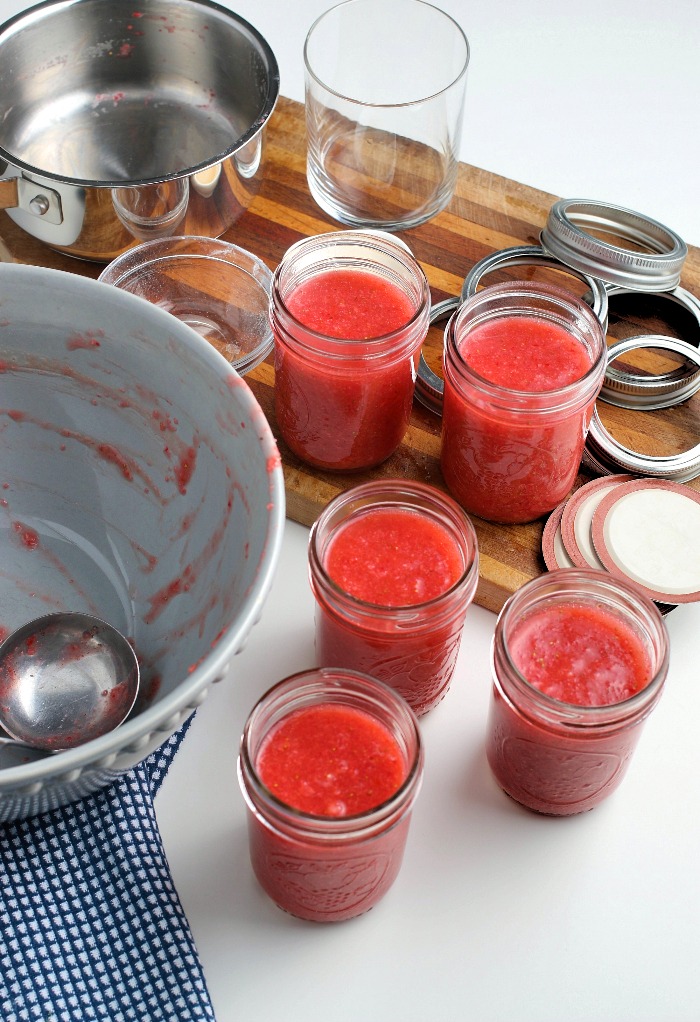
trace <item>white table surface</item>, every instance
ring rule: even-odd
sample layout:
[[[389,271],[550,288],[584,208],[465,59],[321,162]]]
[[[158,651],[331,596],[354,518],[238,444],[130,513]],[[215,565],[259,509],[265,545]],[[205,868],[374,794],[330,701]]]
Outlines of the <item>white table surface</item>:
[[[278,911],[258,888],[249,868],[244,812],[235,770],[239,734],[248,712],[262,691],[287,674],[313,664],[313,603],[306,577],[306,529],[288,521],[276,578],[261,619],[225,681],[214,687],[197,715],[156,801],[160,826],[176,884],[199,949],[219,1022],[247,1022],[254,1017],[279,1022],[512,1022],[696,1022],[700,1016],[700,803],[698,798],[700,697],[697,644],[700,606],[681,607],[669,617],[672,656],[666,693],[648,723],[626,779],[617,793],[591,813],[567,819],[543,818],[520,809],[497,789],[484,759],[483,742],[490,682],[489,647],[496,617],[477,606],[470,608],[453,686],[444,702],[423,721],[427,765],[401,875],[383,902],[358,920],[333,926],[302,923]],[[602,199],[641,211],[669,225],[693,245],[700,245],[700,131],[700,7],[695,0],[591,0],[586,4],[547,0],[503,0],[481,3],[445,0],[439,4],[462,24],[472,48],[462,160],[561,196]],[[327,0],[229,0],[229,5],[263,32],[280,62],[283,95],[303,99],[302,46],[307,27],[328,5]],[[0,0],[2,20],[28,5],[17,0]]]

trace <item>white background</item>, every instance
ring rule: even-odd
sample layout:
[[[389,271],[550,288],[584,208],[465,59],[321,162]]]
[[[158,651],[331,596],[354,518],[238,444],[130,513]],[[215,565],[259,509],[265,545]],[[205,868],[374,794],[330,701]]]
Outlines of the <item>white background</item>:
[[[681,607],[668,618],[673,654],[666,693],[648,724],[626,780],[615,795],[591,813],[568,819],[542,818],[519,809],[498,790],[484,761],[483,742],[489,687],[489,645],[496,617],[476,606],[469,613],[453,687],[444,702],[423,721],[427,768],[400,877],[381,905],[356,921],[328,927],[302,923],[276,910],[257,887],[248,864],[244,813],[235,773],[238,739],[246,715],[262,691],[284,676],[313,664],[313,604],[306,577],[306,530],[288,521],[274,588],[245,650],[201,707],[156,803],[166,851],[199,948],[219,1022],[460,1022],[469,1018],[481,1022],[696,1022],[700,1016],[700,752],[697,738],[700,712],[697,645],[700,606]],[[587,0],[442,0],[440,5],[462,24],[472,48],[462,160],[561,196],[601,199],[634,208],[667,224],[692,244],[700,245],[700,207],[696,169],[700,163],[700,7],[695,0]],[[302,46],[306,31],[327,0],[242,0],[230,6],[263,32],[280,62],[283,95],[303,99]],[[27,4],[0,0],[3,20]]]

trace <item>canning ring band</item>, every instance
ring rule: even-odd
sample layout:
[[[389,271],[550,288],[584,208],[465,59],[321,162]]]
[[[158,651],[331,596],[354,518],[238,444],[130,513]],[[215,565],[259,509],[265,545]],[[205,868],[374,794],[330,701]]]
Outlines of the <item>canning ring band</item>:
[[[550,253],[568,265],[598,277],[607,282],[643,291],[669,291],[678,285],[682,267],[688,252],[686,243],[673,231],[658,221],[629,209],[600,201],[574,198],[557,200],[551,207],[546,224],[540,235],[541,244]],[[633,246],[628,248],[603,240],[602,236],[621,240]]]
[[[516,246],[492,253],[475,264],[465,278],[461,293],[462,300],[472,297],[476,292],[482,277],[491,272],[507,267],[519,265],[542,265],[571,275],[584,282],[590,290],[583,298],[601,324],[604,334],[607,330],[608,308],[608,292],[603,282],[594,276],[563,263],[539,246]]]
[[[623,471],[634,474],[669,479],[679,482],[685,482],[700,476],[700,444],[677,454],[661,456],[647,455],[627,448],[614,438],[604,426],[600,418],[597,408],[594,408],[586,442],[584,461],[592,468],[604,474]],[[679,339],[645,335],[641,337],[627,338],[611,345],[608,352],[608,366],[622,354],[634,349],[650,346],[678,352],[693,362],[700,371],[700,350]],[[700,373],[699,371],[691,386],[686,385],[685,389],[694,393],[700,386]],[[669,404],[657,405],[653,407],[668,407]],[[688,391],[682,401],[692,395]],[[678,403],[675,399],[670,404]]]
[[[608,347],[608,358],[603,385],[599,397],[607,403],[620,407],[638,410],[653,410],[671,407],[690,399],[700,388],[700,351],[686,341],[664,335],[653,334],[630,337],[615,342]],[[659,374],[641,373],[629,368],[622,369],[615,367],[614,362],[621,356],[631,351],[646,348],[673,352],[684,356],[684,362],[675,369]]]
[[[416,382],[416,398],[427,408],[437,414],[441,415],[444,390],[444,382],[428,365],[422,352],[421,352]],[[443,319],[448,317],[461,306],[461,298],[448,298],[438,303],[432,307],[429,321],[431,326]]]

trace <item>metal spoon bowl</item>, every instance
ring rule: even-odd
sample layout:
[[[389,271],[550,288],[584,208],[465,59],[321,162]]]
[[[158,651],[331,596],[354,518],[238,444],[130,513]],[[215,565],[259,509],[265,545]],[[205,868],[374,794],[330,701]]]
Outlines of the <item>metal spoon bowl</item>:
[[[78,613],[57,613],[31,621],[12,632],[0,645],[0,723],[10,737],[37,749],[55,751],[73,748],[112,731],[126,719],[135,703],[139,684],[139,666],[133,647],[116,628],[96,617]]]

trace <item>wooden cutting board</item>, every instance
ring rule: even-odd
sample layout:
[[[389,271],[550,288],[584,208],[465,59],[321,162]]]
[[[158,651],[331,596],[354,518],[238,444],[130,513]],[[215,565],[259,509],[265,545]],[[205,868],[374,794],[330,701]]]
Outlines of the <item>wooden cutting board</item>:
[[[448,209],[427,223],[402,234],[426,272],[434,302],[459,294],[465,277],[473,265],[489,253],[514,245],[537,244],[549,210],[557,197],[461,163],[455,196]],[[340,228],[316,207],[306,184],[303,105],[281,98],[267,129],[267,161],[260,192],[248,211],[223,237],[257,254],[274,270],[288,247],[301,237]],[[304,465],[279,441],[285,476],[288,518],[309,526],[334,495],[366,479],[397,476],[425,481],[445,490],[439,467],[440,419],[415,402],[411,425],[403,444],[385,464],[371,472],[348,475],[319,472]],[[476,603],[496,612],[517,588],[545,570],[540,548],[544,521],[518,526],[497,525],[473,518],[479,541],[481,567]],[[606,428],[623,444],[651,455],[684,450],[700,442],[700,394],[678,408],[660,412],[632,413],[599,403],[599,411]],[[700,343],[700,327],[685,309],[654,296],[622,296],[611,303],[608,339],[656,332],[680,336],[696,344]],[[102,267],[57,253],[20,231],[4,212],[0,214],[0,257],[98,277]],[[269,359],[246,377],[277,435],[273,406],[274,370]],[[571,288],[574,278],[524,266],[488,276],[488,283],[515,277],[555,280]],[[681,279],[682,287],[700,297],[700,250],[691,248]],[[423,351],[431,368],[441,374],[442,324],[431,329]],[[577,486],[591,477],[582,471]],[[687,484],[700,490],[700,479]],[[605,201],[606,196],[584,196]],[[640,211],[653,217],[654,210]]]

